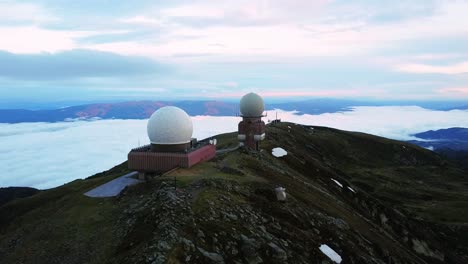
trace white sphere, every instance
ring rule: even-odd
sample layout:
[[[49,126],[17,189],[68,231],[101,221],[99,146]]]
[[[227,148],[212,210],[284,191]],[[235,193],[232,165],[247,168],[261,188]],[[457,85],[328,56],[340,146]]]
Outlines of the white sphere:
[[[254,93],[248,93],[241,98],[240,103],[240,111],[242,115],[242,116],[249,117],[258,117],[262,116],[264,109],[264,102],[262,98],[258,94]]]
[[[147,127],[148,136],[152,144],[170,145],[175,144],[182,144],[190,142],[192,137],[193,129],[192,121],[189,115],[183,110],[177,107],[171,106],[166,106],[159,109],[152,114],[148,122]]]

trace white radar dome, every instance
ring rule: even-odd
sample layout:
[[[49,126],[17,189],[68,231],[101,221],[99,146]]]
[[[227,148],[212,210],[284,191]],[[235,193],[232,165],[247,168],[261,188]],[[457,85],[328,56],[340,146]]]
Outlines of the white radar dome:
[[[182,144],[190,142],[192,137],[193,129],[192,121],[189,115],[183,110],[177,107],[171,106],[166,106],[159,109],[152,114],[147,125],[147,131],[151,144],[171,145],[176,144]]]
[[[254,93],[248,93],[241,98],[240,103],[240,111],[242,116],[249,117],[258,117],[262,116],[264,109],[264,102],[262,98],[258,94]]]

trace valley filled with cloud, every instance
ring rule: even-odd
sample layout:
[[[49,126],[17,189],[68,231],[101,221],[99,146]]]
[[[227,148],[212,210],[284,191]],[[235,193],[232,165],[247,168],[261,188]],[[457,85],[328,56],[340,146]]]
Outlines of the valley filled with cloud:
[[[29,186],[39,188],[52,188],[79,178],[84,178],[108,169],[126,160],[127,154],[132,148],[149,143],[146,131],[147,120],[97,120],[93,121],[84,121],[49,123],[36,123],[0,124],[0,165],[4,172],[0,179],[0,187],[15,186]],[[413,139],[412,134],[429,130],[453,127],[468,127],[468,110],[437,111],[411,106],[387,106],[383,107],[354,107],[351,111],[313,115],[299,115],[295,112],[275,111],[268,111],[264,120],[273,119],[276,113],[284,121],[310,125],[325,126],[346,130],[363,132],[400,140],[408,140]],[[201,139],[222,133],[236,131],[240,118],[232,116],[221,117],[207,116],[197,116],[192,117],[194,128],[194,137]]]

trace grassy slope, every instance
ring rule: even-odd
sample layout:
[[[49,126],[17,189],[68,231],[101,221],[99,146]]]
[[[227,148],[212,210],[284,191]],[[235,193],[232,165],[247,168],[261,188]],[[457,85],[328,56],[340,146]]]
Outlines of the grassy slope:
[[[27,187],[7,187],[5,188],[0,188],[0,206],[1,206],[6,203],[16,199],[28,197],[37,193],[40,192],[38,189]]]
[[[464,209],[468,208],[468,174],[464,171],[444,160],[430,151],[413,145],[361,133],[345,132],[327,128],[314,128],[313,133],[304,131],[300,126],[289,125],[294,131],[294,135],[301,135],[290,139],[282,137],[277,137],[277,142],[285,146],[302,145],[306,148],[294,149],[291,154],[300,159],[310,162],[318,161],[319,166],[325,164],[331,171],[335,171],[342,179],[347,181],[356,188],[364,190],[392,205],[398,204],[409,210],[433,221],[449,222],[468,222],[468,214]],[[275,130],[288,129],[287,125],[278,127]],[[275,137],[274,129],[270,136]],[[441,211],[440,208],[447,208]]]
[[[10,239],[0,239],[0,261],[3,254],[13,248],[17,250],[1,263],[35,262],[50,263],[65,263],[70,262],[81,263],[94,258],[96,263],[102,263],[104,256],[108,255],[111,246],[112,236],[112,221],[119,212],[115,210],[116,206],[112,200],[106,199],[94,199],[84,196],[83,193],[128,172],[126,162],[106,172],[97,175],[86,180],[77,180],[53,189],[49,189],[30,197],[17,200],[0,207],[0,235]],[[78,254],[69,254],[69,252],[81,252]]]

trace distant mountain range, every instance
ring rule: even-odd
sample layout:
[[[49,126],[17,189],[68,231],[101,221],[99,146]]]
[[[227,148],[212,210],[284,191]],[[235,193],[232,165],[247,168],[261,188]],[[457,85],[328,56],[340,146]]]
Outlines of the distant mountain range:
[[[447,140],[453,141],[454,140],[463,141],[467,141],[468,143],[468,128],[454,127],[452,128],[436,130],[432,130],[420,133],[413,135],[421,139],[442,141]]]
[[[180,107],[184,109],[191,115],[235,115],[237,106],[233,103],[229,103],[212,101],[184,101],[178,102],[156,101],[134,101],[136,102],[105,103],[82,105],[50,110],[38,110],[8,109],[0,110],[0,122],[7,123],[34,122],[57,122],[66,121],[72,119],[89,119],[93,118],[110,119],[146,119],[156,110],[164,106],[172,105]]]
[[[58,122],[76,119],[90,119],[94,118],[107,119],[144,119],[149,118],[152,113],[161,107],[170,105],[179,107],[185,110],[191,116],[201,115],[220,116],[234,116],[239,113],[239,104],[232,102],[214,101],[133,101],[132,102],[110,103],[102,103],[74,106],[57,109],[47,110],[4,109],[0,111],[0,123],[40,122]],[[317,114],[329,112],[343,111],[353,105],[359,104],[360,105],[365,104],[351,101],[331,100],[314,100],[297,102],[268,104],[267,109],[297,110],[300,113]]]
[[[468,151],[468,128],[453,127],[455,128],[442,129],[438,130],[432,130],[412,135],[422,140],[414,140],[410,141],[410,142],[426,148],[430,148],[435,150],[440,149],[464,150]]]
[[[0,123],[43,122],[58,122],[76,119],[91,119],[95,118],[106,119],[147,119],[153,112],[161,107],[171,105],[182,108],[190,115],[233,116],[239,113],[239,107],[237,102],[217,101],[131,101],[129,102],[103,103],[86,104],[55,109],[30,110],[28,109],[0,109]],[[390,101],[382,102],[373,102],[337,99],[315,99],[295,102],[275,103],[268,103],[266,106],[267,110],[280,109],[288,111],[298,111],[298,114],[313,114],[332,113],[340,111],[346,111],[355,106],[378,106],[401,105],[416,105],[430,109],[458,109],[468,109],[468,106],[455,107],[456,103],[450,102],[394,102]]]
[[[455,161],[460,165],[468,169],[468,128],[455,127],[455,128],[442,129],[438,130],[432,130],[412,135],[422,140],[412,140],[408,142],[424,147],[433,150],[441,155],[451,159]]]

